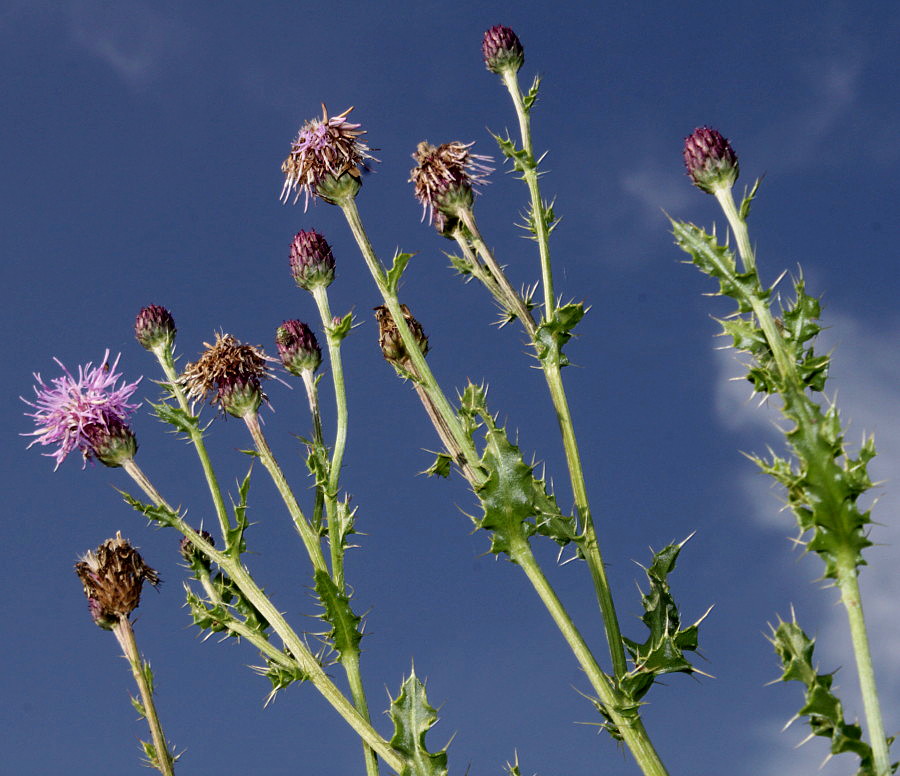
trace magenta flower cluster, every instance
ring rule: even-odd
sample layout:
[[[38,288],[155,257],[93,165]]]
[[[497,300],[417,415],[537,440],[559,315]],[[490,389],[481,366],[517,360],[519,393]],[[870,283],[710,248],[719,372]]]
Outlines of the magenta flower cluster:
[[[78,376],[74,376],[58,359],[54,359],[64,372],[63,376],[55,378],[47,385],[39,374],[35,373],[35,401],[20,398],[36,411],[24,414],[33,419],[37,427],[35,431],[23,435],[35,437],[29,445],[57,446],[57,450],[44,454],[55,459],[57,468],[73,449],[78,448],[87,460],[93,452],[92,438],[96,438],[96,428],[109,428],[110,424],[121,427],[140,405],[129,403],[130,398],[137,388],[139,381],[117,385],[122,375],[116,371],[119,360],[119,355],[111,365],[108,361],[109,352],[107,349],[99,366],[93,366],[92,361],[78,368]]]

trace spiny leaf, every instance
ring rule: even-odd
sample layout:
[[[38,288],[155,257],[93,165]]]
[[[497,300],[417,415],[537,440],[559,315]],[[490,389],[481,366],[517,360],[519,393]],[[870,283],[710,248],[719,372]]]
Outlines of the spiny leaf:
[[[195,433],[199,430],[199,417],[191,414],[176,406],[171,405],[166,402],[152,403],[154,402],[148,402],[153,410],[155,415],[162,421],[172,426],[175,430],[184,434],[188,437]]]
[[[363,635],[359,628],[361,618],[352,611],[348,596],[339,590],[327,572],[319,570],[315,572],[315,590],[324,609],[323,618],[332,626],[329,636],[335,649],[341,657],[352,654],[359,654],[359,644]]]
[[[540,84],[540,76],[535,76],[532,84],[527,94],[523,95],[523,102],[526,112],[529,112],[531,108],[537,100]]]
[[[416,254],[406,253],[402,253],[398,251],[394,254],[392,265],[386,274],[388,288],[392,294],[396,295],[399,289],[399,283],[403,273],[406,268],[409,261]]]
[[[772,628],[771,642],[782,663],[781,681],[799,681],[806,687],[804,703],[797,715],[807,718],[812,734],[831,739],[831,754],[855,753],[860,761],[860,767],[855,776],[876,776],[872,751],[870,745],[862,739],[862,731],[859,725],[845,722],[841,701],[832,691],[833,674],[819,674],[813,664],[814,642],[802,631],[793,617],[791,622],[779,621],[777,628]],[[891,774],[897,770],[897,762],[891,766]],[[894,741],[892,737],[887,739],[888,746]]]
[[[563,346],[572,338],[572,331],[585,315],[586,311],[582,303],[570,303],[556,308],[552,318],[548,321],[543,321],[539,326],[535,338],[537,356],[542,361],[548,358],[558,357],[561,367],[569,363],[562,351]]]
[[[399,776],[444,776],[447,772],[447,758],[446,749],[433,753],[429,752],[425,740],[426,735],[438,720],[436,711],[428,702],[424,684],[418,680],[413,669],[408,677],[403,682],[397,698],[391,700],[389,713],[394,726],[394,731],[389,744],[404,757],[404,763]]]
[[[642,603],[645,611],[641,618],[650,632],[646,640],[641,643],[622,637],[635,666],[620,682],[620,688],[631,702],[637,702],[644,696],[658,676],[669,673],[682,672],[690,674],[695,670],[684,655],[684,651],[696,651],[698,644],[698,629],[703,617],[687,628],[681,629],[681,618],[668,584],[668,575],[674,570],[677,558],[685,542],[678,544],[671,544],[654,554],[652,563],[645,571],[650,584],[650,591],[642,596]]]
[[[452,457],[443,452],[437,454],[434,462],[423,473],[432,476],[440,476],[446,478],[451,474]]]
[[[329,331],[334,338],[339,342],[343,340],[351,331],[353,324],[353,314],[351,311],[341,318],[338,322],[331,325]]]

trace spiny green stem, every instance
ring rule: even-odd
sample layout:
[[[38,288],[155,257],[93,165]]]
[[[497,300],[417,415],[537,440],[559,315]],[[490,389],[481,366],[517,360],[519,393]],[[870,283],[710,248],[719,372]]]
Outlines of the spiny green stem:
[[[572,418],[562,378],[559,353],[553,352],[540,361],[556,413],[563,443],[574,501],[583,533],[580,545],[589,569],[601,613],[615,677],[619,679],[627,673],[627,663],[619,624],[588,499],[585,479]],[[498,297],[502,305],[510,293],[517,301],[518,305],[505,304],[518,312],[517,316],[531,339],[536,351],[538,347],[534,322],[521,297],[513,290],[504,273],[481,237],[474,215],[470,209],[459,215],[472,235],[476,236],[476,244],[497,282],[507,292]]]
[[[335,439],[328,474],[328,480],[324,494],[329,530],[329,543],[332,568],[332,578],[339,590],[344,591],[345,585],[344,576],[343,549],[340,538],[342,532],[337,524],[337,502],[340,473],[346,444],[348,425],[348,414],[345,383],[341,354],[341,340],[332,333],[334,324],[327,294],[327,289],[323,286],[313,286],[312,293],[319,311],[322,326],[326,334],[335,397],[336,417]]]
[[[149,726],[156,757],[152,765],[165,776],[174,776],[174,760],[168,747],[156,709],[152,691],[148,684],[143,663],[138,650],[132,625],[127,616],[121,616],[112,629],[129,664],[140,694],[144,714]]]
[[[501,73],[504,83],[511,96],[518,119],[523,150],[527,153],[531,163],[524,171],[523,175],[529,190],[532,206],[532,212],[540,256],[544,296],[544,315],[546,320],[551,320],[556,308],[549,248],[549,234],[544,217],[544,208],[539,189],[537,165],[534,156],[530,127],[530,119],[519,86],[517,73],[507,68]]]
[[[318,536],[303,513],[295,497],[262,432],[258,414],[254,412],[243,417],[264,466],[269,473],[287,508],[300,535],[315,570],[329,573]]]
[[[243,564],[218,551],[188,524],[179,518],[172,521],[173,526],[191,541],[195,548],[205,555],[225,572],[270,625],[296,660],[300,669],[308,676],[309,680],[358,735],[398,774],[404,769],[405,761],[378,733],[331,681],[314,656],[271,601],[256,584]],[[153,503],[177,515],[134,461],[123,462],[122,467]]]
[[[363,225],[354,199],[346,198],[339,203],[364,259],[389,311],[403,342],[409,358],[414,366],[423,388],[427,392],[447,426],[456,444],[464,453],[466,459],[471,462],[478,461],[478,455],[470,438],[465,434],[455,412],[443,393],[428,365],[415,338],[406,323],[396,294],[389,289],[384,268],[375,253],[369,241]]]
[[[230,522],[219,484],[203,439],[203,433],[199,428],[191,427],[189,434],[202,468],[214,506],[220,527],[221,537],[227,537],[231,528]],[[157,358],[168,381],[167,387],[171,390],[181,410],[189,416],[193,415],[192,411],[178,378],[171,346],[159,345],[152,351]]]
[[[525,540],[518,540],[511,544],[510,558],[520,565],[570,647],[591,684],[623,738],[645,776],[664,776],[667,772],[653,746],[639,718],[629,719],[618,711],[619,698],[609,679],[601,670],[584,640],[572,621],[568,613],[544,575]]]
[[[319,411],[318,392],[315,377],[311,370],[303,370],[301,378],[303,382],[313,422],[313,439],[317,444],[324,445],[324,441],[320,409]]]
[[[505,307],[518,318],[529,337],[533,340],[538,332],[531,314],[520,295],[514,289],[500,266],[496,261],[491,250],[487,246],[479,230],[471,208],[461,208],[457,210],[457,215],[470,233],[475,247],[479,254],[484,260],[494,280],[500,288]]]
[[[837,558],[838,585],[848,620],[867,723],[877,776],[888,776],[890,769],[889,756],[858,584],[855,552],[846,545],[846,556]],[[809,407],[811,401],[805,392],[794,361],[787,349],[784,338],[780,335],[769,307],[756,296],[751,301],[753,313],[762,329],[781,375],[785,388],[782,392],[786,408],[792,408],[807,450],[813,451],[818,447],[813,424],[817,421]],[[748,227],[735,206],[731,188],[716,190],[715,195],[722,208],[736,241],[745,272],[757,273],[755,257],[750,240]],[[807,461],[809,467],[821,469],[825,462],[813,454]],[[834,503],[831,510],[836,514],[841,504]],[[828,475],[821,475],[819,481],[828,482]]]

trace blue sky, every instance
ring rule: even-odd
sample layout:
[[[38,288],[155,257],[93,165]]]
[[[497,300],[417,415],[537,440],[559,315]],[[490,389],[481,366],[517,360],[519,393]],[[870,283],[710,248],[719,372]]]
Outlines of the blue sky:
[[[781,728],[800,705],[800,686],[764,686],[778,674],[765,626],[795,606],[801,625],[818,636],[820,669],[834,670],[850,717],[859,714],[849,646],[835,592],[816,582],[821,566],[792,547],[793,525],[774,491],[741,453],[779,444],[771,412],[753,401],[711,318],[731,311],[673,245],[663,212],[704,224],[721,219],[712,199],[690,186],[680,162],[681,139],[701,123],[720,128],[741,156],[742,184],[766,174],[750,223],[765,280],[801,266],[811,292],[824,295],[824,348],[834,347],[833,383],[853,440],[874,431],[880,455],[870,467],[879,488],[872,548],[862,577],[888,731],[900,728],[900,583],[898,579],[900,448],[900,281],[896,253],[898,183],[897,6],[886,2],[627,3],[365,2],[236,4],[10,0],[0,5],[4,287],[5,479],[3,642],[9,661],[0,678],[5,769],[19,775],[141,773],[136,740],[147,735],[129,705],[130,678],[112,637],[91,625],[73,565],[78,556],[121,529],[165,579],[161,591],[146,593],[135,624],[140,645],[156,672],[162,722],[184,756],[178,774],[347,774],[363,768],[356,740],[310,686],[294,686],[263,710],[268,684],[245,667],[259,659],[248,645],[200,641],[185,612],[176,536],[148,527],[122,504],[114,488],[131,488],[123,473],[69,459],[57,470],[20,436],[33,371],[55,376],[54,355],[71,368],[113,350],[130,380],[145,374],[139,396],[156,399],[154,363],[132,338],[133,316],[147,303],[173,310],[182,358],[190,361],[219,328],[271,350],[274,329],[284,318],[316,319],[313,301],[290,281],[286,250],[295,231],[315,227],[331,241],[339,267],[331,298],[336,312],[355,311],[361,324],[346,342],[351,429],[343,483],[359,507],[360,548],[348,557],[348,575],[368,622],[362,666],[378,728],[390,732],[381,710],[413,661],[442,717],[429,742],[450,747],[451,773],[498,773],[517,751],[523,773],[618,776],[638,771],[596,728],[583,677],[517,568],[484,555],[488,537],[470,532],[471,497],[460,478],[439,482],[419,476],[437,442],[413,394],[382,361],[370,309],[380,301],[336,208],[280,205],[280,165],[298,126],[325,102],[335,113],[351,105],[381,163],[365,181],[358,203],[378,253],[415,252],[402,292],[431,337],[430,363],[449,393],[470,379],[490,383],[490,401],[527,453],[545,462],[562,505],[570,505],[562,453],[548,399],[517,330],[492,328],[493,306],[479,290],[456,280],[406,181],[417,142],[477,141],[476,152],[496,154],[488,133],[516,125],[505,92],[479,59],[482,32],[498,22],[516,29],[527,51],[522,80],[540,72],[544,82],[534,121],[536,148],[549,151],[543,188],[564,218],[553,240],[558,293],[592,305],[573,345],[566,377],[611,578],[625,634],[639,636],[638,560],[696,530],[671,581],[686,620],[716,605],[701,631],[702,668],[716,678],[673,677],[650,694],[646,724],[672,774],[813,773],[827,753],[821,741],[794,748],[806,731]],[[261,471],[251,491],[250,567],[298,628],[315,611],[299,543]],[[145,413],[135,417],[142,468],[197,521],[209,516],[191,452]],[[536,258],[512,225],[525,202],[522,184],[498,170],[476,205],[479,221],[517,286],[538,278]],[[272,383],[266,433],[305,494],[298,435],[308,433],[302,390]],[[592,644],[602,651],[602,633],[585,568],[570,563],[550,574]],[[238,421],[215,421],[209,435],[223,483],[244,473],[248,441]],[[853,763],[838,757],[821,774],[849,773]]]

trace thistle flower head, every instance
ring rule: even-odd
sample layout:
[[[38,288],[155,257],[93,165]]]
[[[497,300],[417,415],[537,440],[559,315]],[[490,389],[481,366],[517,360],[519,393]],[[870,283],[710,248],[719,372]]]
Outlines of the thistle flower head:
[[[408,353],[389,309],[382,305],[374,308],[376,319],[379,325],[379,343],[386,360],[396,366],[404,366],[409,360]],[[429,349],[429,343],[423,328],[404,303],[400,307],[407,325],[416,340],[423,355],[427,354]]]
[[[524,50],[521,43],[513,29],[500,25],[489,28],[484,34],[482,44],[482,53],[485,64],[488,70],[499,74],[506,70],[510,70],[514,73],[518,71],[524,62]]]
[[[296,376],[301,376],[305,371],[314,372],[321,364],[321,349],[314,334],[308,325],[298,320],[289,320],[283,322],[276,331],[275,341],[282,364],[288,372]]]
[[[713,194],[719,189],[730,189],[737,180],[739,173],[738,159],[729,141],[713,128],[704,126],[695,129],[693,133],[685,138],[683,156],[688,176],[696,186],[705,192]]]
[[[471,208],[476,190],[487,181],[487,176],[495,169],[489,165],[493,160],[490,156],[474,154],[469,150],[475,143],[466,144],[456,141],[436,146],[422,140],[412,156],[418,165],[410,171],[410,180],[414,185],[414,194],[423,206],[422,221],[427,215],[430,224],[434,222],[436,211],[449,216],[455,215],[459,207]]]
[[[225,411],[237,417],[242,417],[255,412],[266,398],[261,388],[261,380],[270,377],[269,363],[275,360],[266,355],[260,348],[241,343],[230,334],[216,333],[215,344],[203,343],[206,349],[197,361],[187,365],[180,379],[186,390],[188,398],[193,402],[202,401],[209,397],[212,404],[218,405]]]
[[[309,291],[318,286],[327,287],[333,281],[335,274],[335,262],[331,248],[323,236],[314,230],[302,230],[295,235],[290,248],[290,265],[293,278],[299,287]]]
[[[116,371],[120,356],[110,365],[108,349],[102,358],[100,366],[94,367],[91,362],[79,367],[76,378],[58,359],[54,359],[65,374],[45,384],[39,373],[35,373],[35,401],[22,400],[36,411],[24,413],[33,419],[37,427],[35,431],[23,435],[35,437],[29,445],[57,446],[57,450],[44,454],[56,459],[56,469],[73,449],[78,448],[86,459],[96,457],[105,463],[104,442],[118,444],[127,436],[134,440],[126,421],[139,406],[128,402],[140,382],[118,384],[122,375]]]
[[[156,588],[160,582],[157,572],[146,564],[135,548],[117,532],[116,537],[107,540],[94,551],[88,551],[75,566],[75,571],[82,583],[92,618],[99,627],[110,630],[122,619],[127,619],[131,612],[138,607],[143,583],[147,581]]]
[[[353,108],[349,108],[339,115],[329,117],[324,104],[322,119],[312,119],[302,125],[287,157],[281,166],[285,179],[280,199],[286,203],[292,190],[295,192],[294,204],[303,193],[305,210],[308,206],[310,196],[318,196],[332,203],[337,196],[348,194],[354,196],[359,187],[360,167],[367,170],[366,159],[377,161],[370,153],[370,148],[359,138],[366,133],[360,126],[345,119]]]
[[[140,345],[151,352],[157,347],[171,348],[174,343],[176,331],[175,323],[172,314],[164,307],[157,305],[149,305],[142,308],[136,317],[135,324],[135,336]]]

